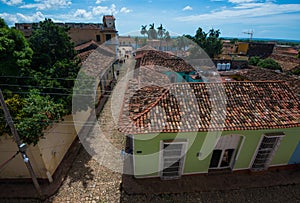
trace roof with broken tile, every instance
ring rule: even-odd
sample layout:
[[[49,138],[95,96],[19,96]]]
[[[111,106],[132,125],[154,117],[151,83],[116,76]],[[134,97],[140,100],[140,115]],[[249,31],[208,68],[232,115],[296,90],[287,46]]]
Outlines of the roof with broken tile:
[[[195,70],[192,65],[186,62],[185,60],[170,53],[154,50],[143,50],[142,54],[137,53],[137,58],[136,56],[137,63],[136,68],[140,67],[141,66],[146,66],[153,65],[168,68],[170,72],[171,71],[178,72],[190,72]]]
[[[128,134],[138,134],[164,132],[186,132],[224,130],[251,130],[296,127],[300,127],[300,102],[296,96],[290,90],[286,83],[282,82],[238,82],[216,83],[188,83],[172,84],[169,88],[153,86],[145,87],[129,95],[130,99],[126,100],[123,108],[123,112],[120,118],[120,126],[119,130]]]

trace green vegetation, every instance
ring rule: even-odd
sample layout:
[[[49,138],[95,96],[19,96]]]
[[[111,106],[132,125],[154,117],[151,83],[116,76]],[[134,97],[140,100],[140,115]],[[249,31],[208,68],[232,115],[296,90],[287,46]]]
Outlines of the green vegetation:
[[[291,70],[291,74],[295,75],[300,76],[300,67],[297,68],[292,71]]]
[[[43,131],[46,127],[59,120],[63,116],[70,113],[72,105],[72,89],[78,72],[80,68],[76,59],[76,54],[74,50],[74,46],[71,42],[67,34],[68,28],[55,25],[50,19],[46,19],[38,24],[34,29],[32,35],[28,41],[24,38],[23,34],[13,28],[9,28],[1,18],[0,21],[0,71],[1,81],[0,88],[3,90],[6,102],[11,113],[21,139],[28,144],[36,144],[41,136]],[[11,133],[3,121],[0,125],[0,136],[4,133]],[[2,109],[0,111],[0,117],[4,117]]]
[[[248,62],[249,65],[257,66],[263,68],[274,70],[278,70],[282,71],[282,69],[280,65],[274,60],[270,58],[262,59],[258,58],[260,57],[254,56],[256,57],[251,57]]]
[[[5,24],[4,20],[0,18],[0,76],[5,76],[18,75],[21,69],[30,66],[32,56],[33,52],[28,43],[21,32],[15,29],[9,27]],[[4,79],[5,81],[1,80],[1,82],[8,82]]]
[[[257,66],[257,65],[260,61],[260,57],[254,56],[255,57],[251,57],[248,61],[249,66],[250,65]]]
[[[220,32],[221,31],[212,29],[207,33],[205,33],[200,26],[196,32],[195,36],[186,35],[184,36],[193,41],[205,51],[208,55],[208,56],[212,58],[216,56],[222,52],[222,43],[220,37],[219,39],[220,33]],[[192,54],[195,51],[197,51],[197,48],[193,47],[191,51]]]

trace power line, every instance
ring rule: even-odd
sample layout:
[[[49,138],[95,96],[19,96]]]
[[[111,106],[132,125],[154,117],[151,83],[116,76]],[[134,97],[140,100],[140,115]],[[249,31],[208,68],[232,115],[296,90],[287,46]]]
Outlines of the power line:
[[[23,79],[29,79],[44,80],[58,80],[73,81],[96,81],[94,80],[100,77],[95,77],[94,79],[90,79],[76,78],[73,79],[69,78],[37,78],[30,76],[0,76],[0,78],[8,78]],[[112,81],[110,80],[101,80],[104,81]]]
[[[17,151],[14,155],[7,160],[3,162],[0,166],[0,170],[11,161],[13,160],[20,151]]]
[[[26,145],[23,143],[22,143],[17,131],[14,125],[14,123],[5,102],[1,89],[0,90],[0,101],[7,123],[9,126],[14,137],[19,150],[21,152],[22,156],[23,159],[32,179],[34,185],[40,197],[42,197],[42,191],[38,182],[34,171],[28,157],[26,153]]]

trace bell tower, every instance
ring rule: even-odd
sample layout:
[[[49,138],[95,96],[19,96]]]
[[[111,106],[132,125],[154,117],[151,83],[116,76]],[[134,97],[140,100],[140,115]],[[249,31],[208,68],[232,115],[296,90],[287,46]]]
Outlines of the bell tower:
[[[104,28],[108,28],[115,29],[115,19],[113,15],[107,15],[103,16],[103,24]]]

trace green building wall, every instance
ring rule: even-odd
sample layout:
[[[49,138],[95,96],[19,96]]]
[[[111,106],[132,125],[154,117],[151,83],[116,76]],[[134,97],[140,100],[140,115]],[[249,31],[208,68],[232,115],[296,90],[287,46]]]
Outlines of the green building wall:
[[[142,134],[134,135],[134,148],[133,152],[134,156],[134,172],[136,177],[155,177],[159,176],[159,172],[160,156],[159,152],[160,148],[160,141],[167,140],[183,140],[187,141],[187,151],[184,164],[183,175],[186,174],[207,173],[211,159],[212,153],[202,160],[199,161],[198,154],[203,145],[205,139],[207,135],[207,132],[187,132],[185,133],[177,133]],[[236,157],[236,161],[232,170],[240,170],[249,168],[253,157],[256,151],[261,138],[264,133],[277,132],[284,132],[285,134],[274,156],[270,165],[283,165],[287,164],[297,145],[300,140],[299,127],[295,128],[275,129],[244,131],[223,131],[221,136],[232,135],[241,136],[242,140],[239,148],[237,152],[238,157]]]

